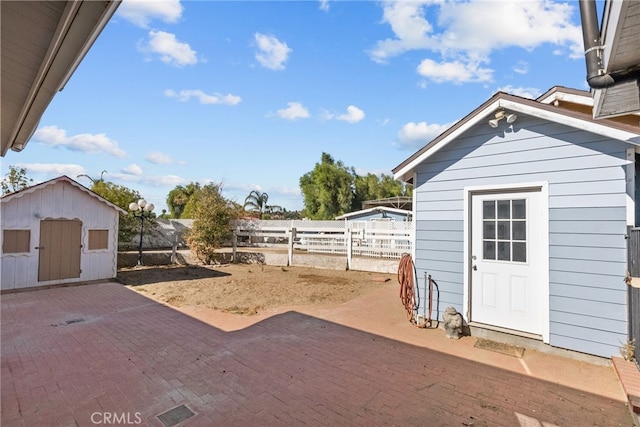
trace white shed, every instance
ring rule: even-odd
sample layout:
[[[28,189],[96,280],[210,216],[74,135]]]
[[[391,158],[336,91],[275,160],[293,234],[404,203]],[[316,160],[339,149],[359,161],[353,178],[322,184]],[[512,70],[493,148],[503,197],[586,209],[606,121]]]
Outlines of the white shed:
[[[117,273],[118,228],[119,214],[127,212],[66,176],[62,176],[4,196],[0,201],[0,220],[1,226],[0,245],[2,249],[0,266],[1,290],[4,294],[13,290],[46,286],[87,282],[115,278]]]

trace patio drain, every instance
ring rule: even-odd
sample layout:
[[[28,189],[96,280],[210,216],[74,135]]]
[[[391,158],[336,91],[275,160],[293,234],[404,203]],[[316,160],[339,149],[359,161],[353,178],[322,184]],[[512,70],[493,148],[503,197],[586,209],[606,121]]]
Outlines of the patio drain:
[[[173,427],[182,422],[195,415],[195,413],[189,409],[185,404],[179,406],[157,416],[158,419],[163,423],[165,427]]]
[[[499,353],[518,358],[522,358],[525,350],[523,347],[521,347],[509,344],[497,342],[485,339],[479,338],[474,345],[474,347],[496,352]]]

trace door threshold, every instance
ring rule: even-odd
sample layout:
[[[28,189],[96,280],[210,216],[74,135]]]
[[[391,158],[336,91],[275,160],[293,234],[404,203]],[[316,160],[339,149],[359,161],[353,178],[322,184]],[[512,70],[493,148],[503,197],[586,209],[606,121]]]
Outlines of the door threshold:
[[[542,341],[543,339],[541,334],[537,334],[516,330],[503,327],[475,322],[470,322],[469,324],[470,328],[476,328],[498,332],[505,334],[514,335],[518,337],[526,338],[528,339]]]

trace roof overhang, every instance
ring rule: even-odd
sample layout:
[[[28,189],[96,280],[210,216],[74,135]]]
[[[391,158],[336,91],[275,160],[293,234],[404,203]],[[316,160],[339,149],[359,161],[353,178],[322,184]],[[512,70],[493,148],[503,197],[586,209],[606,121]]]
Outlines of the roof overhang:
[[[13,1],[1,0],[0,5],[1,25],[1,112],[0,155],[5,156],[9,149],[20,152],[30,139],[47,107],[57,92],[63,88],[98,36],[115,12],[122,0],[52,1]]]
[[[602,22],[601,39],[604,47],[603,54],[603,63],[604,73],[614,73],[626,70],[636,69],[640,67],[640,1],[606,0]],[[594,105],[593,112],[593,117],[598,119],[614,117],[640,111],[640,87],[638,79],[633,79],[621,82],[609,88],[593,90]]]
[[[408,183],[413,183],[413,175],[416,167],[450,143],[475,126],[480,125],[488,126],[486,119],[500,109],[535,117],[552,122],[558,123],[617,140],[640,146],[640,132],[631,126],[608,121],[595,121],[587,114],[564,110],[548,104],[499,92],[471,113],[452,126],[398,166],[392,170],[395,179]]]

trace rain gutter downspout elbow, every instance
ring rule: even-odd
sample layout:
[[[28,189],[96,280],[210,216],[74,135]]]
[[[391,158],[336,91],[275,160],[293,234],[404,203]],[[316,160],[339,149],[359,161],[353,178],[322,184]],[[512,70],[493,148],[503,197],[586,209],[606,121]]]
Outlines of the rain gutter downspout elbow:
[[[602,55],[604,47],[602,47],[599,27],[597,17],[596,0],[579,0],[580,11],[587,72],[587,82],[592,89],[601,89],[610,87],[616,85],[616,79],[610,74],[605,73],[602,63]]]

